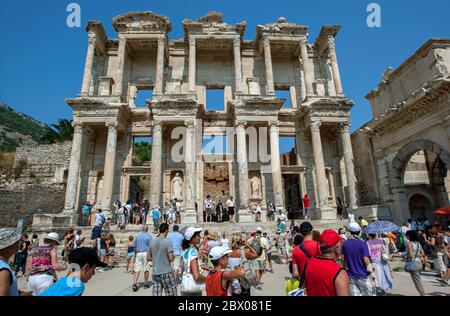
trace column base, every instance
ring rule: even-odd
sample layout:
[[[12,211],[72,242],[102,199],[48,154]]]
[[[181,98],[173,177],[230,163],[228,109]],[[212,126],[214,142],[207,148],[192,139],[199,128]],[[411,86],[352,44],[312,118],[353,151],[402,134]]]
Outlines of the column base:
[[[237,222],[240,223],[253,223],[254,221],[251,213],[249,209],[239,209],[238,214],[237,213],[238,217]]]
[[[337,218],[337,213],[336,209],[335,209],[330,206],[322,206],[324,207],[317,208],[311,212],[310,217],[310,219],[315,220],[336,220]]]
[[[48,228],[53,227],[69,227],[78,226],[78,218],[79,218],[78,214],[71,214],[67,212],[63,212],[62,214],[34,214],[32,226],[35,227],[44,227]]]
[[[198,223],[197,214],[195,211],[187,211],[181,214],[181,224],[196,224]]]

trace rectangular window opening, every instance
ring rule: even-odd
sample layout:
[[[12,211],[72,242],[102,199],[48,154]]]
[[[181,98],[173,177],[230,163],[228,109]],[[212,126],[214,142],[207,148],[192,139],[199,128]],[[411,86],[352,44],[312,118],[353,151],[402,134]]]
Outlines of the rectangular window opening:
[[[150,137],[141,136],[137,136],[133,138],[132,165],[135,166],[150,166],[151,164],[151,152],[152,138]]]
[[[281,136],[279,139],[280,161],[282,166],[283,165],[297,165],[297,160],[296,141],[295,136]]]
[[[146,100],[151,100],[153,97],[153,89],[139,89],[137,92],[137,96],[135,100],[135,106],[138,108],[147,108],[148,106],[146,102]]]
[[[203,144],[204,154],[210,155],[211,154],[224,154],[228,152],[227,147],[227,136],[225,135],[205,135],[203,139]]]
[[[206,110],[209,111],[211,110],[216,111],[224,111],[225,89],[223,88],[207,88],[206,91]]]
[[[283,105],[283,107],[288,108],[292,108],[292,102],[291,97],[290,90],[286,88],[276,88],[275,91],[275,93],[278,99],[286,99],[286,100]]]

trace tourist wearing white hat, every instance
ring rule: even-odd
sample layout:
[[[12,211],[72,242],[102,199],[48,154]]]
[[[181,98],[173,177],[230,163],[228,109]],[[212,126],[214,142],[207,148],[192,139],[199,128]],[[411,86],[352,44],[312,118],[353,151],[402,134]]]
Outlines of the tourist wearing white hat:
[[[206,277],[206,292],[207,296],[228,296],[228,289],[230,285],[230,281],[234,280],[238,280],[242,278],[245,274],[244,269],[240,266],[234,268],[234,270],[226,270],[228,265],[228,255],[233,251],[227,248],[221,246],[217,246],[212,248],[209,254],[209,257],[214,267]]]
[[[199,257],[198,246],[200,243],[200,233],[202,229],[200,228],[188,227],[184,234],[184,238],[182,246],[183,251],[184,251],[182,256],[183,260],[183,264],[184,270],[182,278],[181,292],[181,296],[202,296],[202,291],[204,290],[206,278],[200,272]]]
[[[349,277],[349,289],[352,296],[376,296],[376,291],[373,282],[375,276],[370,254],[367,245],[359,236],[362,230],[360,226],[357,222],[353,221],[349,223],[348,229],[351,235],[343,244],[342,249],[343,258],[342,262],[348,271]]]
[[[28,290],[33,292],[33,295],[37,295],[48,289],[57,280],[56,271],[63,271],[67,269],[66,265],[58,264],[57,246],[61,244],[58,233],[52,232],[47,235],[44,239],[44,244],[35,248],[30,255],[30,259],[27,264],[27,271],[29,276],[28,283]]]
[[[15,229],[7,228],[2,228],[0,231],[0,296],[19,296],[20,294],[18,289],[17,280],[15,274],[11,268],[8,263],[9,259],[18,251],[19,247],[19,243],[22,237],[17,233]]]

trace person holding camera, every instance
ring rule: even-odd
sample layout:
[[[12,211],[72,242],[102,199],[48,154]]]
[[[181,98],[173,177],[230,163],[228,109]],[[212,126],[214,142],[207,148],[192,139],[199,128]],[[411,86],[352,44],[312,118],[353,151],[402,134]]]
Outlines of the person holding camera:
[[[232,269],[238,266],[242,266],[244,260],[255,260],[258,256],[256,250],[239,234],[233,234],[231,241],[231,252],[228,256],[228,266]],[[231,296],[250,296],[250,287],[246,288],[240,282],[240,290],[236,285],[236,280],[233,280],[231,288]]]

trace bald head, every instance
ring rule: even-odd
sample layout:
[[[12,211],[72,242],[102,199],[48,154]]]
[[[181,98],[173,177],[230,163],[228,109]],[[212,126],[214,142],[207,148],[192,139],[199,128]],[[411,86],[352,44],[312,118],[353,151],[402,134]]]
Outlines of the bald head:
[[[143,225],[142,231],[144,232],[148,232],[148,230],[149,230],[147,225]]]

